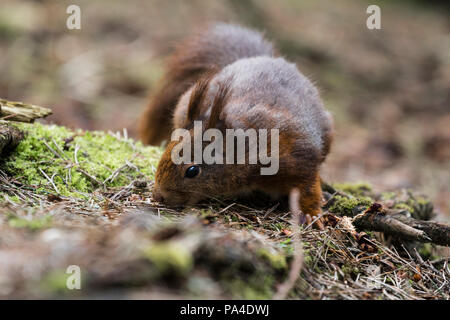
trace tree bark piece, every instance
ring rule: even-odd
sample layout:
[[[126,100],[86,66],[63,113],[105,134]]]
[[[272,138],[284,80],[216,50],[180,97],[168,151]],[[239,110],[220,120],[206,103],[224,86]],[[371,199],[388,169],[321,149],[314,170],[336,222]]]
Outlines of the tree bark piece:
[[[35,120],[39,118],[43,118],[53,113],[50,109],[34,105],[22,103],[23,102],[14,102],[2,99],[0,99],[0,120],[6,120],[24,122],[31,123]]]
[[[389,235],[398,237],[407,240],[411,240],[423,242],[431,242],[440,245],[450,245],[450,227],[436,222],[418,220],[399,214],[388,215],[386,210],[379,203],[374,203],[373,205],[363,212],[353,217],[353,223],[356,228],[359,229],[382,232]]]
[[[9,125],[0,123],[0,158],[1,160],[2,155],[8,151],[9,151],[15,148],[24,137],[23,133],[18,129]]]

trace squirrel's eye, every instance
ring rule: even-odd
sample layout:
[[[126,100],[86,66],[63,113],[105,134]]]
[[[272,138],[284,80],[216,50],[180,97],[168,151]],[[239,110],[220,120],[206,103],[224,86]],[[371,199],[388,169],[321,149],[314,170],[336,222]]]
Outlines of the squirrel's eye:
[[[185,177],[190,178],[192,178],[196,176],[200,173],[200,169],[199,166],[195,165],[194,166],[190,166],[186,171],[185,173]]]

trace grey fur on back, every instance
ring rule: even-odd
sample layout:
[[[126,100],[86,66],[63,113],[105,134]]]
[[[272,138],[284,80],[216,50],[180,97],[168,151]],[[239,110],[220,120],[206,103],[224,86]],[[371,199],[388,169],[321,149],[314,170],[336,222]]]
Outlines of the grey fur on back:
[[[295,64],[287,62],[284,58],[262,57],[252,57],[238,60],[224,68],[215,78],[213,83],[226,81],[231,78],[231,86],[232,90],[229,102],[224,109],[224,113],[231,116],[227,116],[227,120],[233,122],[232,126],[244,128],[244,123],[240,123],[242,118],[256,128],[259,122],[258,117],[269,116],[273,120],[274,126],[266,129],[276,128],[287,131],[303,133],[318,150],[322,150],[324,126],[329,126],[329,116],[323,107],[317,89],[305,76],[300,73]]]
[[[273,57],[274,51],[272,44],[265,40],[260,33],[234,25],[224,24],[217,24],[197,41],[198,52],[194,52],[194,56],[202,63],[201,67],[214,66],[221,70],[212,78],[206,99],[210,106],[218,88],[217,83],[230,81],[231,95],[223,111],[223,118],[229,127],[246,129],[250,126],[257,129],[278,129],[282,132],[300,133],[307,137],[308,142],[318,150],[324,153],[324,135],[331,130],[332,123],[331,116],[324,108],[316,88],[297,68],[295,64],[289,62],[282,58]],[[175,112],[174,127],[180,127],[186,116],[187,105],[192,91],[192,86],[180,99]],[[272,119],[272,125],[263,119]],[[204,114],[208,116],[210,109]]]
[[[261,33],[235,25],[220,23],[215,25],[209,30],[201,35],[197,40],[193,42],[194,46],[189,54],[193,59],[198,62],[198,67],[210,68],[212,66],[220,69],[230,64],[239,59],[258,56],[272,56],[275,52],[272,44],[264,39]]]

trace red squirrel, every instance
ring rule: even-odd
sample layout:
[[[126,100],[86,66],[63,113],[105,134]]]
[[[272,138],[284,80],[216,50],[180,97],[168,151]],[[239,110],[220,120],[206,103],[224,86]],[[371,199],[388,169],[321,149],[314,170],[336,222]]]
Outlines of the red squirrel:
[[[194,121],[199,120],[203,123],[202,131],[215,127],[223,132],[227,129],[278,129],[279,137],[278,172],[273,175],[260,175],[261,164],[219,164],[189,163],[175,164],[172,158],[172,152],[180,140],[169,142],[157,168],[153,196],[155,200],[172,205],[194,204],[206,198],[239,195],[258,190],[276,197],[287,195],[294,188],[298,188],[301,195],[300,205],[303,212],[312,216],[320,214],[322,197],[319,172],[320,166],[329,152],[332,139],[332,117],[324,108],[316,88],[294,65],[276,54],[273,45],[258,32],[234,25],[216,24],[181,43],[169,61],[168,70],[160,88],[152,97],[140,120],[139,131],[143,143],[158,145],[164,140],[170,140],[172,129],[186,128],[194,139]]]

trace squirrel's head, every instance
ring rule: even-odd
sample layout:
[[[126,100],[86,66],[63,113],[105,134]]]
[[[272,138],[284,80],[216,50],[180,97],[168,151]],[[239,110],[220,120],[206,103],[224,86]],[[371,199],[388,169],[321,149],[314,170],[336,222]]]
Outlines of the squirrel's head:
[[[180,139],[169,142],[163,155],[160,160],[156,173],[153,194],[155,200],[171,205],[190,205],[211,197],[222,194],[229,186],[234,179],[231,165],[220,164],[194,163],[195,145],[194,140],[200,139],[202,155],[205,144],[202,140],[204,130],[218,127],[219,117],[228,97],[229,89],[228,83],[218,84],[215,90],[208,90],[211,77],[205,77],[195,85],[190,95],[185,124],[183,129],[185,135],[178,135]],[[199,132],[194,127],[194,120],[203,120]],[[211,110],[208,118],[201,114],[201,110]],[[208,91],[215,92],[212,97],[206,97]],[[180,160],[186,153],[191,153],[184,159]],[[211,106],[205,106],[206,101],[210,101]]]
[[[182,205],[189,205],[194,204],[204,199],[210,198],[223,193],[232,177],[232,172],[228,166],[223,164],[204,164],[186,163],[176,164],[172,158],[172,152],[178,145],[186,143],[185,141],[171,141],[167,147],[161,159],[156,172],[155,183],[153,194],[154,199],[160,202],[175,206]]]

